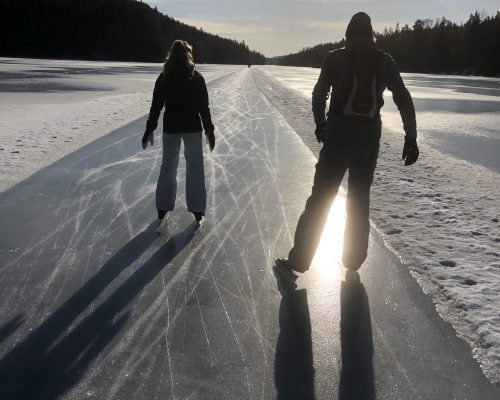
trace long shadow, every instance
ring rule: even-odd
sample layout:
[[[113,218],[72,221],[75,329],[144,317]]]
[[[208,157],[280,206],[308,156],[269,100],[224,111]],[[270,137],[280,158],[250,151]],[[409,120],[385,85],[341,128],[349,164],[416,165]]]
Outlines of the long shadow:
[[[275,360],[275,383],[277,391],[277,400],[284,400],[315,399],[314,382],[314,374],[311,332],[311,326],[306,289],[291,291],[281,299],[279,313],[279,320],[280,332],[278,337]]]
[[[342,364],[339,388],[339,400],[372,400],[376,398],[373,366],[372,361],[374,352],[372,336],[370,312],[368,298],[364,286],[361,282],[357,272],[348,271],[345,281],[341,283],[341,350]]]
[[[0,344],[4,341],[12,334],[22,325],[24,321],[23,316],[22,314],[19,314],[4,324],[0,329]]]
[[[102,291],[113,280],[142,254],[156,238],[153,225],[134,238],[107,262],[96,275],[92,278],[42,324],[0,361],[0,398],[21,400],[28,399],[55,399],[77,383],[89,365],[105,348],[119,332],[126,322],[129,316],[125,309],[149,282],[153,280],[179,253],[189,242],[198,228],[194,222],[183,231],[171,238],[101,304],[69,333],[64,335],[72,323]]]

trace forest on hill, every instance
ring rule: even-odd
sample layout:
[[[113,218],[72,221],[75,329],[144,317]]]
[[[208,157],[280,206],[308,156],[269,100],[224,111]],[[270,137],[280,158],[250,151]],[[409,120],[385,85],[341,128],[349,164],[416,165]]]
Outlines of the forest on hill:
[[[460,24],[453,23],[445,18],[417,20],[412,27],[406,25],[400,28],[399,24],[394,28],[386,29],[381,33],[375,33],[377,47],[389,53],[394,57],[402,71],[407,72],[458,74],[493,76],[500,76],[500,11],[494,16],[488,16],[482,17],[479,12],[472,13],[467,22]],[[339,42],[322,44],[306,48],[299,52],[275,58],[271,61],[279,65],[314,67],[321,67],[322,63],[327,52],[334,49],[342,47],[346,44],[343,40]]]
[[[264,55],[251,50],[245,43],[211,34],[173,19],[144,3],[136,0],[0,0],[0,56],[51,58],[136,61],[159,62],[163,60],[172,42],[177,39],[184,39],[193,45],[194,58],[196,63],[255,64],[262,64],[266,61]]]

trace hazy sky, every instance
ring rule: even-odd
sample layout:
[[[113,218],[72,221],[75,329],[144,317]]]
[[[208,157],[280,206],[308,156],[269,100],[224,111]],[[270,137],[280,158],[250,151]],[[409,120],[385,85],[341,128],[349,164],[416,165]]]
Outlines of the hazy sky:
[[[455,22],[465,22],[473,11],[484,11],[490,15],[500,10],[500,0],[331,0],[144,0],[149,4],[156,7],[162,12],[191,25],[203,28],[205,31],[246,42],[250,48],[262,52],[268,57],[296,52],[304,47],[326,42],[340,41],[344,36],[345,29],[350,18],[355,12],[364,11],[371,16],[374,29],[382,31],[384,27],[394,27],[398,21],[402,27],[407,22],[411,27],[416,19],[443,17]]]

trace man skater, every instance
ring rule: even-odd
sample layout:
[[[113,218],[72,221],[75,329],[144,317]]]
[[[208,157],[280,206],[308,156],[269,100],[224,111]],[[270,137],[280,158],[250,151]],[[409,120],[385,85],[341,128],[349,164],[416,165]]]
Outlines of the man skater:
[[[411,96],[403,82],[396,64],[390,55],[376,49],[370,17],[366,13],[360,12],[353,16],[347,27],[345,48],[330,51],[326,57],[312,95],[312,106],[316,128],[315,134],[318,141],[323,143],[316,169],[312,192],[299,219],[294,238],[294,245],[286,259],[277,259],[275,272],[293,285],[298,276],[292,271],[303,272],[308,270],[317,247],[333,200],[337,193],[345,172],[349,169],[347,201],[347,216],[342,260],[344,267],[354,271],[358,270],[367,256],[369,229],[369,196],[378,154],[381,131],[380,108],[384,105],[383,94],[386,87],[391,91],[402,118],[405,132],[405,142],[402,156],[407,166],[415,163],[419,155],[416,139],[417,135],[415,113]],[[327,120],[324,111],[331,88],[330,107]]]

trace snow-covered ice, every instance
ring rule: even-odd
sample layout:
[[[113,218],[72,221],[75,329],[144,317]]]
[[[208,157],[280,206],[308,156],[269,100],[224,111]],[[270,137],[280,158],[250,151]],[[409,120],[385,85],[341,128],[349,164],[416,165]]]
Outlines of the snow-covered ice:
[[[38,170],[99,137],[147,113],[149,109],[155,79],[161,69],[161,64],[113,62],[93,62],[58,60],[43,60],[0,58],[0,191],[4,191]],[[208,81],[235,70],[235,66],[217,66],[201,65],[197,68],[202,72]]]
[[[485,372],[494,380],[500,381],[500,181],[500,137],[498,129],[500,125],[500,79],[403,74],[416,106],[421,157],[413,167],[404,167],[400,159],[403,142],[402,122],[388,91],[385,97],[386,104],[382,111],[384,130],[376,176],[372,191],[371,214],[375,227],[411,270],[423,287],[432,297],[440,313],[471,345]],[[319,69],[266,66],[259,69],[260,85],[268,97],[286,113],[287,108],[291,109],[288,121],[303,136],[313,137],[313,123],[310,108],[311,93],[319,73]]]

